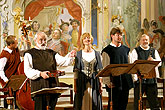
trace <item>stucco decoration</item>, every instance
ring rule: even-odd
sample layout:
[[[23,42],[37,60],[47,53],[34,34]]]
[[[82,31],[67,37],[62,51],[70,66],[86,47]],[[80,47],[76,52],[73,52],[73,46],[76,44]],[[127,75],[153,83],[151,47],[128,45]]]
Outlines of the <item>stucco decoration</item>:
[[[0,0],[0,6],[4,5],[6,1],[7,0]]]

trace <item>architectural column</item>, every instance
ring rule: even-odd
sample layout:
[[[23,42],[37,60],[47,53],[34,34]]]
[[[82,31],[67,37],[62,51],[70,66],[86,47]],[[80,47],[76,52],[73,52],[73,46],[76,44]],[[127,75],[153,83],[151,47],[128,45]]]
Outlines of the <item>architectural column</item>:
[[[91,22],[90,24],[91,20],[91,0],[73,0],[81,7],[82,11],[82,19],[81,17],[82,23],[82,33],[87,32],[89,32],[90,34],[91,30]]]

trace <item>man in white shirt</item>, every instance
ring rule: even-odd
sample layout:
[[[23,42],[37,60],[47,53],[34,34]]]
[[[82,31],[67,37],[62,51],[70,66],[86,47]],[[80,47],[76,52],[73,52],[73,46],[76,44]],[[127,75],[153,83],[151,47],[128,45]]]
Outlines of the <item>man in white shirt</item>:
[[[11,75],[16,74],[18,65],[20,62],[20,58],[19,51],[17,47],[18,42],[17,41],[15,36],[11,35],[7,37],[6,41],[7,45],[3,50],[0,55],[0,77],[3,81],[2,83],[1,79],[0,81],[3,87],[5,83],[4,82],[6,82],[10,79],[8,79]]]
[[[157,51],[157,50],[154,49],[149,46],[149,36],[145,34],[143,34],[140,38],[140,42],[139,40],[140,46],[134,49],[130,55],[130,63],[132,63],[136,60],[144,60],[157,61],[161,61],[161,60]],[[151,78],[153,79],[143,79],[142,82],[142,95],[145,92],[147,96],[147,97],[151,110],[159,110],[159,105],[157,97],[158,92],[157,91],[157,87],[156,78]],[[139,80],[136,74],[134,76],[133,74],[134,85],[135,83],[134,94],[134,110],[138,110],[139,91]],[[154,72],[156,73],[156,77],[159,78],[159,74],[158,67],[156,67]],[[161,64],[160,62],[158,66],[162,65]]]
[[[17,74],[17,69],[20,62],[20,56],[19,51],[17,47],[18,42],[17,41],[15,36],[11,35],[7,37],[6,42],[7,46],[3,49],[0,55],[0,82],[2,86],[3,87],[6,83],[7,82],[8,82],[10,77],[13,75]],[[7,106],[7,105],[5,102],[4,105],[5,109]]]
[[[56,65],[62,66],[66,66],[70,64],[72,62],[75,55],[75,51],[73,51],[70,53],[69,53],[64,57],[61,56],[56,52],[50,49],[46,49],[47,39],[46,39],[47,37],[45,33],[43,32],[39,32],[35,35],[35,39],[34,39],[36,44],[35,48],[33,48],[29,50],[25,53],[24,60],[24,71],[26,75],[30,80],[31,78],[31,91],[33,92],[39,90],[43,88],[52,88],[60,85],[57,77],[55,78],[50,77],[46,74],[51,71],[56,70]],[[46,95],[37,95],[33,97],[33,98],[35,102],[35,110],[42,110],[46,109],[47,104]],[[53,95],[49,94],[50,99],[49,102],[50,110],[54,110],[55,108],[56,103],[59,96],[57,93],[57,95]]]
[[[113,110],[126,110],[128,102],[129,90],[134,87],[133,86],[132,76],[129,74],[123,74],[118,76],[114,76],[104,77],[103,79],[103,83],[106,84],[106,91],[107,89],[109,99],[108,100],[108,110],[110,110],[110,103],[112,100],[113,106]],[[117,26],[116,28],[112,28],[110,35],[112,42],[102,50],[102,62],[104,69],[107,65],[114,64],[127,64],[128,62],[128,54],[130,50],[129,48],[124,45],[121,44],[122,40],[122,32]]]

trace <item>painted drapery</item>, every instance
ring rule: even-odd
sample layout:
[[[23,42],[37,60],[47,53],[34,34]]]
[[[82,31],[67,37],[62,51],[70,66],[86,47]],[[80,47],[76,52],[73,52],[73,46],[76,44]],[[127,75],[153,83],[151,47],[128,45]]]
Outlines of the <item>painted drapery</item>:
[[[26,7],[24,15],[25,19],[29,19],[29,17],[32,19],[39,14],[40,11],[44,9],[44,7],[55,6],[62,4],[64,4],[66,8],[67,8],[70,15],[75,19],[79,20],[80,22],[79,31],[80,29],[79,34],[80,36],[81,34],[82,27],[81,24],[82,24],[81,20],[82,16],[82,12],[81,7],[71,0],[38,0],[36,1],[31,2],[27,7]]]

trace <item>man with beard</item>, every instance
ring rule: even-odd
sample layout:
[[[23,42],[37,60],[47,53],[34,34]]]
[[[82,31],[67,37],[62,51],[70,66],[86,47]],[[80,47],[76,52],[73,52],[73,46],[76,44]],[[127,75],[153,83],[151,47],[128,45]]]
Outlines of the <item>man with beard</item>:
[[[113,103],[113,110],[126,110],[127,105],[128,101],[129,90],[133,87],[133,85],[132,76],[129,74],[121,74],[123,75],[108,77],[104,77],[103,79],[103,83],[106,84],[106,89],[108,93],[109,97],[108,104],[108,110],[110,109],[110,101],[114,102]],[[131,50],[127,47],[121,44],[122,40],[122,31],[117,27],[112,29],[110,33],[111,40],[112,42],[106,47],[102,50],[102,58],[103,67],[106,67],[107,65],[114,64],[127,64],[128,62],[128,58],[129,50]],[[111,91],[111,86],[112,88],[112,94]],[[112,97],[112,101],[111,99]]]
[[[24,71],[26,75],[30,80],[31,78],[31,92],[37,91],[43,88],[51,88],[59,86],[59,84],[58,77],[54,78],[47,75],[48,72],[53,72],[51,71],[56,70],[56,66],[58,65],[62,66],[66,66],[72,62],[75,54],[75,51],[73,51],[69,53],[64,57],[61,56],[56,52],[50,49],[46,49],[46,45],[47,43],[46,39],[47,37],[45,33],[44,32],[40,32],[36,34],[34,39],[36,44],[37,45],[33,48],[25,52],[24,59]],[[35,110],[45,110],[47,105],[47,102],[46,97],[49,97],[49,102],[50,110],[54,110],[55,108],[56,103],[59,96],[59,94],[51,94],[47,95],[36,95],[32,98],[35,102]]]
[[[149,45],[150,40],[149,42],[149,36],[145,34],[143,34],[140,38],[139,40],[140,46],[139,46],[133,50],[130,56],[131,56],[130,59],[130,63],[132,63],[136,60],[142,60],[157,61],[161,61],[160,57],[158,53],[158,51],[153,48],[152,49]],[[144,91],[147,97],[148,102],[151,109],[152,110],[159,110],[159,104],[157,96],[158,94],[157,87],[157,83],[156,78],[151,78],[153,79],[142,79],[142,94],[143,96]],[[135,86],[134,91],[134,110],[138,110],[138,101],[140,97],[139,96],[139,80],[137,76],[138,75],[133,75],[134,82]],[[153,72],[155,73],[157,78],[159,78],[159,73],[158,68],[157,66]],[[160,62],[158,66],[162,65],[161,64]]]

